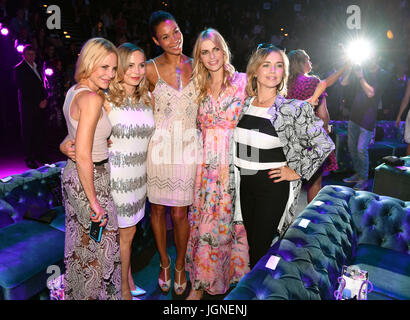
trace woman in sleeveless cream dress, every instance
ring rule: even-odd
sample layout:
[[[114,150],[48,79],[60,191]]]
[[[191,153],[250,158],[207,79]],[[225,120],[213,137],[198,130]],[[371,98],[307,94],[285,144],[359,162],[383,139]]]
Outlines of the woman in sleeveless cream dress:
[[[193,201],[193,191],[198,143],[196,128],[196,121],[198,106],[196,102],[196,93],[192,78],[192,59],[182,54],[183,37],[173,16],[163,11],[157,11],[150,16],[149,24],[153,41],[164,50],[164,53],[147,63],[147,78],[155,103],[154,109],[155,131],[148,148],[147,171],[147,193],[151,206],[151,222],[160,258],[160,271],[158,282],[161,290],[166,293],[171,289],[171,260],[167,253],[166,239],[167,229],[165,215],[165,210],[168,205],[171,209],[171,217],[173,222],[176,251],[174,290],[177,295],[183,295],[187,286],[187,281],[185,269],[185,256],[189,234],[188,207]]]

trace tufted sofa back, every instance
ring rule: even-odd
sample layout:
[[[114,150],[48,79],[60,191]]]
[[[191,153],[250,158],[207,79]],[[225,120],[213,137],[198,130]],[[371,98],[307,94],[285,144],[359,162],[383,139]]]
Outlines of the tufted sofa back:
[[[398,199],[382,196],[368,192],[355,192],[351,197],[349,201],[349,205],[358,239],[358,245],[363,244],[373,245],[387,249],[394,250],[403,253],[410,254],[410,202],[405,202]]]
[[[317,196],[296,219],[286,232],[284,236],[271,247],[267,253],[226,298],[228,300],[272,299],[299,300],[323,299],[330,300],[334,299],[334,293],[338,285],[337,279],[341,274],[342,266],[353,264],[359,244],[370,244],[387,248],[409,254],[410,216],[410,202],[404,202],[400,200],[363,191],[356,191],[350,188],[341,186],[325,186]],[[281,258],[274,269],[267,268],[266,264],[273,257]]]
[[[38,216],[50,209],[54,207],[62,205],[61,189],[60,174],[61,170],[65,165],[65,161],[61,161],[52,166],[45,166],[24,172],[23,174],[13,175],[5,182],[0,182],[0,228],[4,227],[13,223],[21,221],[25,215]]]

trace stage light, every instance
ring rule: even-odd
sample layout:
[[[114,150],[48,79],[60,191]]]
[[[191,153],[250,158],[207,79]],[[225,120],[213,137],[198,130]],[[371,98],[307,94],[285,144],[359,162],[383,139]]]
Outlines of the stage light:
[[[46,68],[45,71],[44,71],[47,76],[52,76],[54,72],[53,69],[49,68]]]
[[[17,52],[22,53],[23,53],[24,49],[25,46],[21,44],[16,47]]]
[[[348,46],[347,50],[347,54],[350,60],[355,64],[361,64],[365,61],[370,58],[372,50],[372,48],[369,43],[368,41],[360,39],[354,41]]]
[[[70,39],[72,37],[69,35],[65,35],[65,38]]]
[[[8,29],[4,27],[5,28],[1,28],[0,32],[3,36],[7,36],[9,34],[9,30]]]

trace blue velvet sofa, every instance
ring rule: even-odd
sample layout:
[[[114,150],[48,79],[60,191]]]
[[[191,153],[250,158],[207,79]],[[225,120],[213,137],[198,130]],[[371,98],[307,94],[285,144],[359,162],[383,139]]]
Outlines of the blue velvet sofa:
[[[356,191],[350,188],[341,186],[325,186],[317,196],[302,212],[281,238],[277,240],[267,253],[224,299],[229,300],[322,300],[333,300],[335,291],[338,287],[338,278],[341,274],[343,265],[357,265],[362,269],[367,271],[374,288],[367,298],[371,300],[410,299],[410,203],[392,197],[382,196],[366,191]],[[267,268],[266,263],[273,256],[280,258],[275,268]],[[310,222],[306,225],[300,225],[303,218]]]
[[[46,288],[47,278],[53,274],[47,274],[47,267],[52,266],[58,266],[63,273],[64,235],[64,223],[65,216],[62,202],[60,176],[61,168],[65,167],[65,162],[59,162],[50,166],[44,166],[34,170],[30,170],[18,175],[14,175],[2,180],[8,182],[0,182],[0,299],[13,300],[28,299]]]
[[[398,157],[406,155],[406,147],[407,145],[404,140],[404,131],[405,123],[403,120],[398,128],[395,127],[395,121],[380,120],[382,121],[377,121],[374,136],[369,147],[369,169],[372,170],[383,162],[382,159],[385,156],[393,155]],[[337,162],[339,167],[338,172],[347,172],[352,170],[352,163],[347,142],[348,138],[347,135],[348,121],[330,121],[333,127],[332,138],[335,144],[335,150]]]
[[[62,161],[54,164],[27,171],[22,174],[14,175],[0,180],[0,300],[21,300],[31,298],[47,288],[47,280],[57,276],[56,272],[64,272],[65,211],[62,205],[61,180],[61,171],[65,166],[66,162]],[[149,206],[145,216],[137,226],[137,230],[133,243],[133,255],[138,255],[146,248],[152,245],[154,241],[149,219]]]

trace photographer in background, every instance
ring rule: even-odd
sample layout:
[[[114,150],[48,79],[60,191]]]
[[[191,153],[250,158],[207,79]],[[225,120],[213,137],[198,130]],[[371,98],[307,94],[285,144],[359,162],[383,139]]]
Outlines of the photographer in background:
[[[369,184],[368,180],[369,162],[368,147],[372,138],[376,124],[378,107],[381,101],[381,97],[387,83],[387,72],[379,67],[380,57],[373,57],[368,59],[367,64],[363,67],[355,63],[346,73],[341,83],[342,86],[349,86],[353,93],[353,101],[351,105],[350,114],[348,125],[348,147],[351,157],[355,174],[348,178],[342,180],[347,183],[355,183],[353,188],[357,190],[366,190]]]

